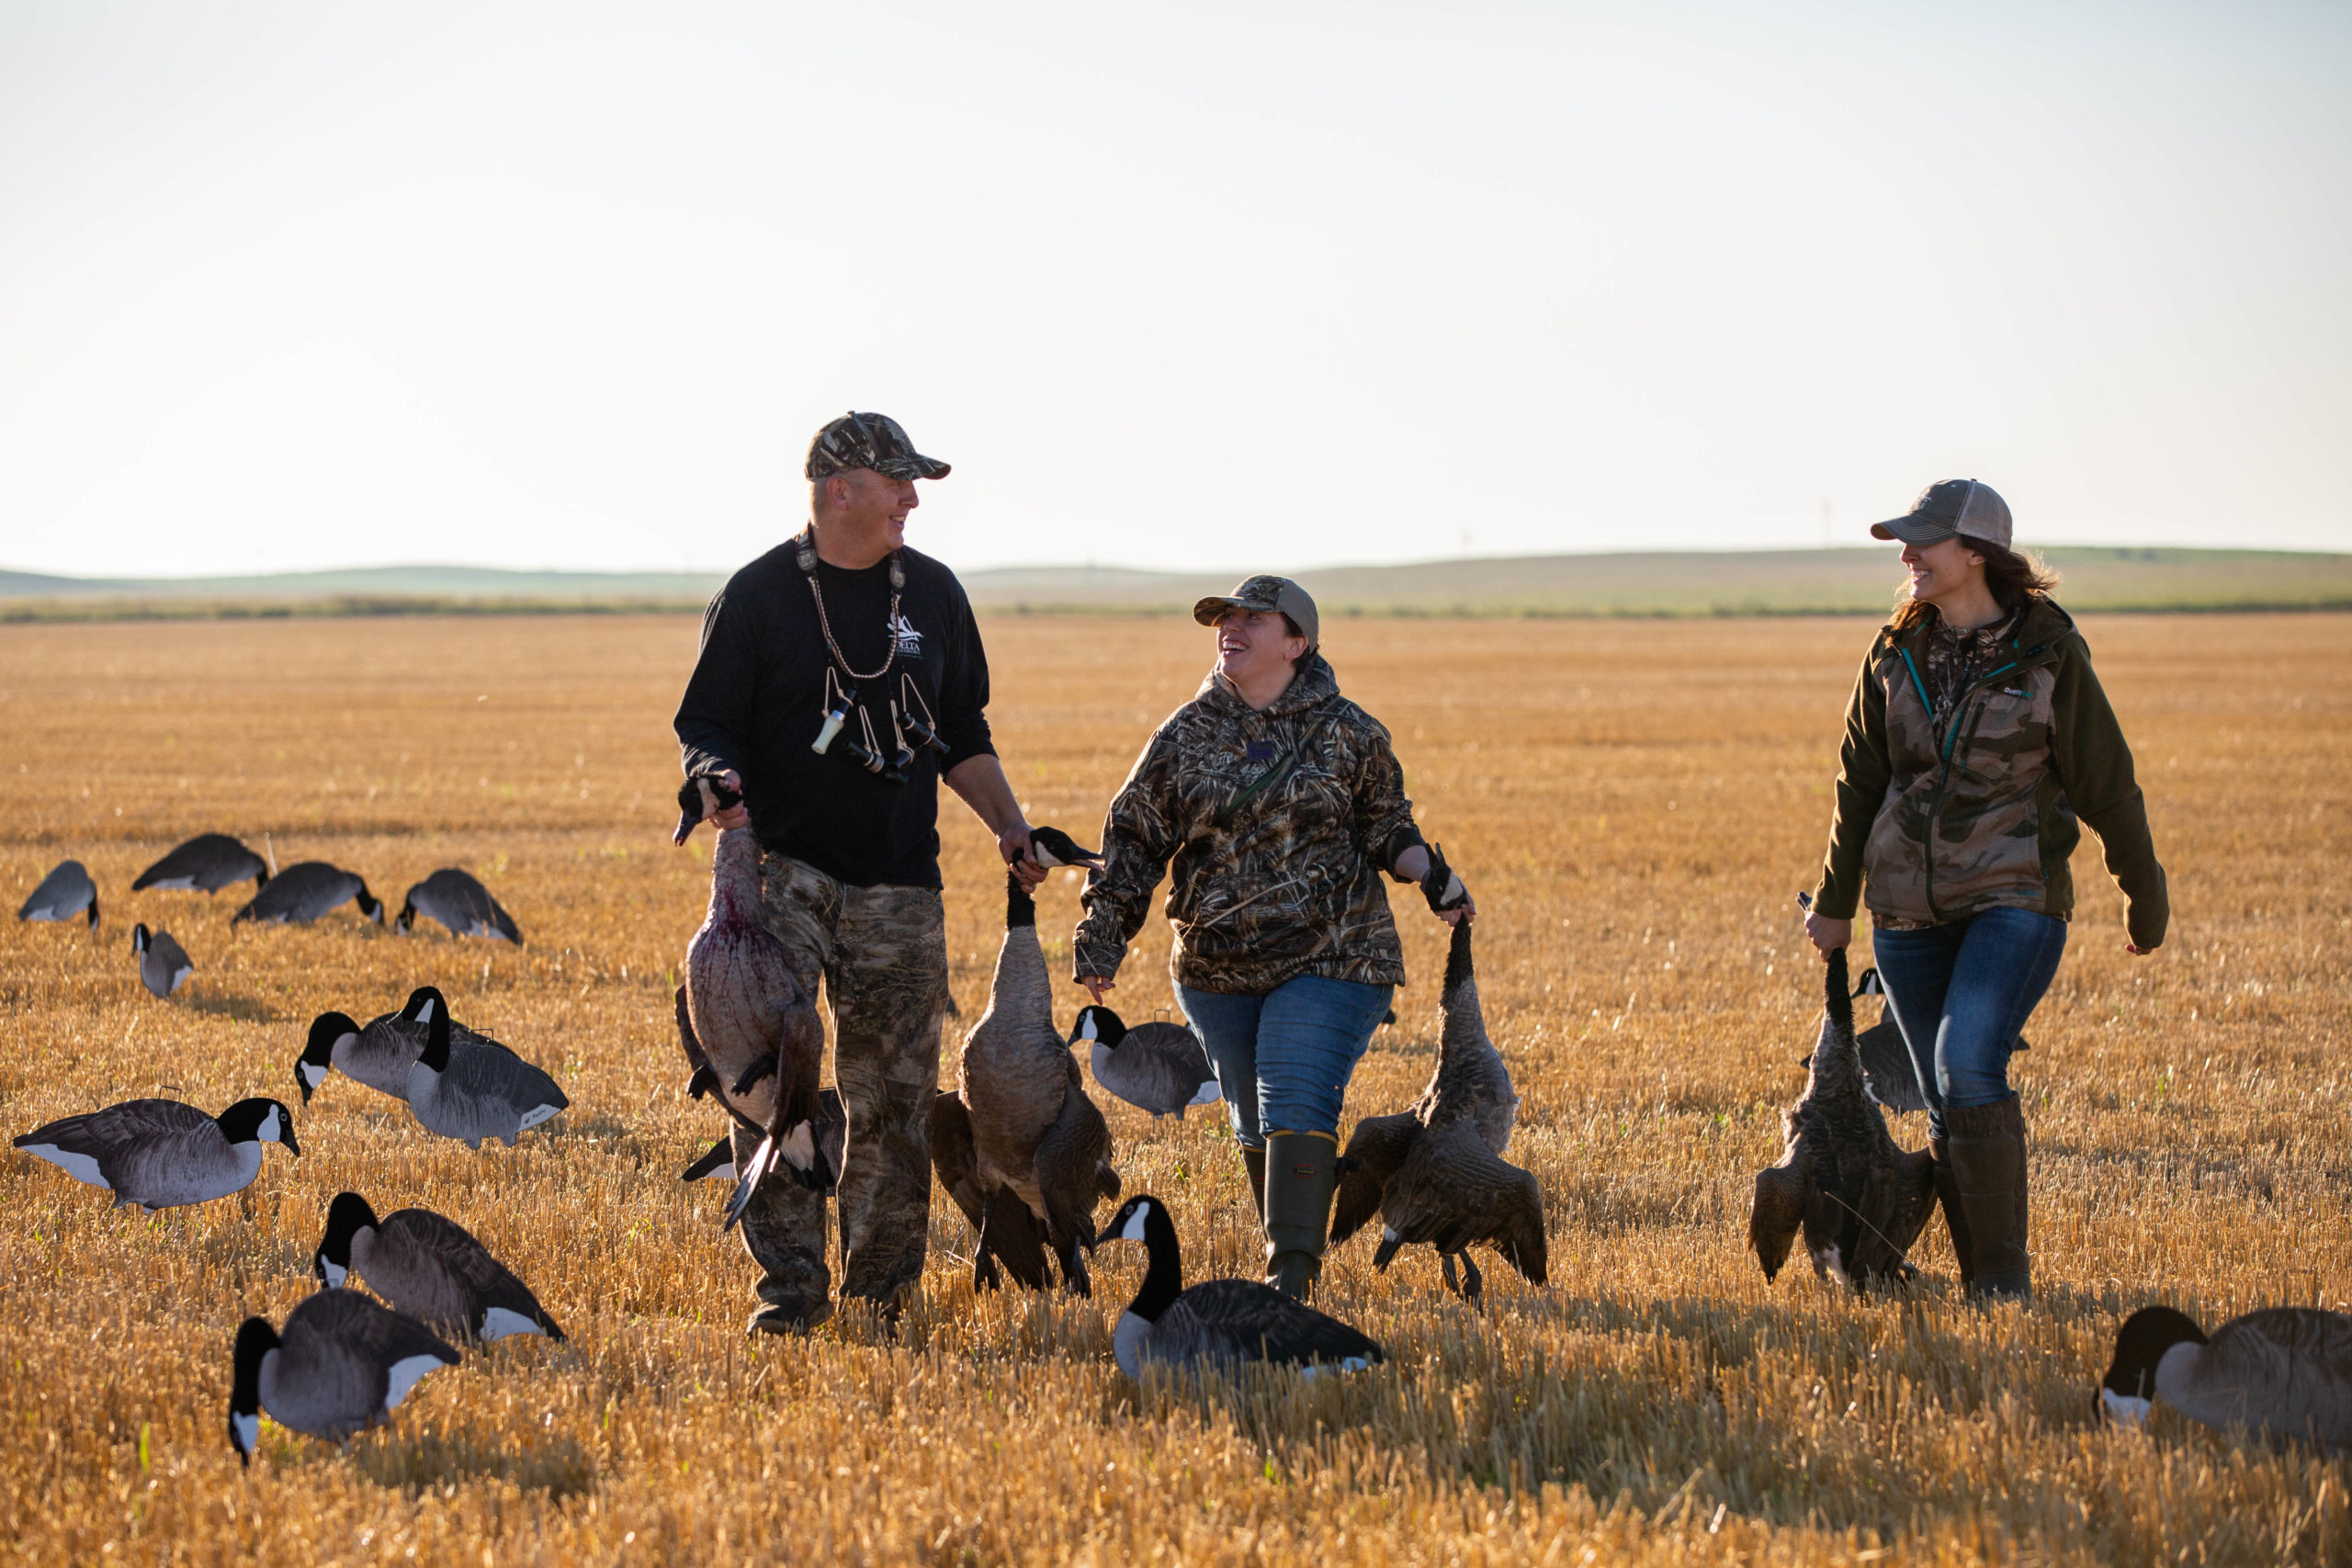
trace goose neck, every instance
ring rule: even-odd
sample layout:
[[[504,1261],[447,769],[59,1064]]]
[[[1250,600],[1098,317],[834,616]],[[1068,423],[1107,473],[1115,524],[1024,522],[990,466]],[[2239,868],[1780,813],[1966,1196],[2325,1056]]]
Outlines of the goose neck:
[[[749,828],[722,829],[714,852],[710,914],[714,919],[757,919],[761,900],[760,855],[756,837]]]
[[[1182,1292],[1182,1249],[1171,1223],[1161,1213],[1156,1213],[1147,1223],[1145,1238],[1148,1262],[1145,1278],[1127,1312],[1143,1322],[1156,1324]]]

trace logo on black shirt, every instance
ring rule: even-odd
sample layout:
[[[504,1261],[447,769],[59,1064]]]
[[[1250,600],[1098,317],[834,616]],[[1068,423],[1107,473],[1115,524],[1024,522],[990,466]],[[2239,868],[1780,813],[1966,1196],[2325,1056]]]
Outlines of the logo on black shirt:
[[[922,658],[922,634],[915,629],[902,610],[893,627],[896,642],[896,652],[902,657]]]

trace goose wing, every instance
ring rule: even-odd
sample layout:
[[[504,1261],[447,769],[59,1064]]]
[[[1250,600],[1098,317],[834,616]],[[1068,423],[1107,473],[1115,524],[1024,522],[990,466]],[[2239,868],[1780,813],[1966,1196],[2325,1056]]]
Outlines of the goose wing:
[[[1926,1150],[1906,1152],[1897,1149],[1870,1161],[1861,1186],[1849,1271],[1858,1282],[1895,1273],[1934,1211],[1937,1201],[1932,1157]]]
[[[1762,1169],[1756,1176],[1748,1234],[1749,1247],[1756,1252],[1769,1282],[1775,1280],[1803,1224],[1807,1203],[1807,1186],[1800,1170],[1785,1163]]]
[[[1442,1253],[1459,1253],[1474,1243],[1492,1243],[1530,1280],[1544,1283],[1547,1269],[1539,1185],[1532,1174],[1496,1156],[1468,1122],[1426,1129],[1389,1186],[1382,1208],[1386,1233],[1374,1262],[1385,1263],[1400,1246],[1427,1242]]]
[[[467,1331],[481,1334],[493,1311],[505,1312],[534,1324],[558,1340],[564,1336],[527,1286],[463,1226],[433,1211],[411,1208],[386,1216],[379,1223],[377,1248],[380,1252],[389,1238],[397,1238],[417,1257],[429,1259],[447,1278],[462,1306],[457,1316]],[[441,1314],[417,1311],[419,1319],[447,1321]]]
[[[443,1094],[455,1093],[469,1100],[509,1106],[520,1116],[544,1106],[558,1112],[569,1107],[568,1098],[549,1074],[503,1045],[476,1039],[458,1042],[453,1034]]]
[[[52,1160],[85,1181],[123,1190],[123,1178],[143,1165],[140,1151],[153,1150],[170,1157],[183,1156],[189,1148],[224,1147],[215,1119],[196,1107],[168,1099],[132,1100],[96,1111],[59,1119],[14,1139],[14,1146]],[[93,1175],[80,1174],[83,1161]]]
[[[322,1437],[341,1438],[384,1418],[404,1400],[415,1382],[427,1372],[459,1361],[459,1353],[412,1316],[386,1308],[357,1291],[331,1289],[314,1292],[293,1309],[281,1331],[277,1361],[266,1372],[262,1395],[273,1416],[286,1425]]]
[[[151,935],[148,953],[141,965],[143,979],[150,965],[153,968],[153,978],[148,982],[152,990],[160,982],[161,989],[157,994],[168,997],[193,974],[194,966],[183,946],[166,931],[156,931]]]
[[[357,895],[362,884],[359,877],[322,861],[307,861],[291,865],[263,886],[232,918],[232,923],[249,920],[309,923]]]
[[[1890,1016],[1859,1035],[1857,1042],[1869,1096],[1880,1105],[1898,1114],[1928,1109],[1920,1087],[1914,1060],[1894,1020]]]
[[[1035,1167],[1039,1189],[1046,1201],[1048,1234],[1058,1242],[1073,1236],[1090,1248],[1096,1240],[1091,1214],[1102,1186],[1102,1175],[1110,1159],[1114,1143],[1105,1119],[1082,1089],[1072,1085],[1066,1095],[1061,1112],[1036,1147]]]
[[[2333,1448],[2352,1447],[2352,1316],[2313,1308],[2270,1308],[2248,1314],[2222,1325],[2195,1355],[2193,1367],[2185,1379],[2158,1378],[2159,1393],[2186,1415],[2214,1427],[2241,1424],[2281,1438],[2311,1440]]]
[[[1007,1190],[1000,1190],[995,1205],[989,1206],[978,1178],[968,1110],[954,1091],[942,1091],[934,1098],[931,1117],[933,1166],[939,1180],[976,1232],[976,1246],[1002,1263],[1018,1283],[1041,1292],[1048,1283],[1044,1239],[1027,1204]]]
[[[1149,1358],[1179,1364],[1255,1361],[1294,1365],[1317,1359],[1331,1367],[1381,1362],[1385,1355],[1377,1343],[1355,1328],[1258,1281],[1227,1279],[1204,1281],[1183,1291],[1154,1324],[1146,1348]]]
[[[1414,1141],[1422,1129],[1419,1120],[1409,1113],[1360,1119],[1352,1131],[1341,1162],[1342,1173],[1337,1193],[1329,1236],[1331,1245],[1342,1243],[1380,1212],[1386,1186],[1408,1156]]]

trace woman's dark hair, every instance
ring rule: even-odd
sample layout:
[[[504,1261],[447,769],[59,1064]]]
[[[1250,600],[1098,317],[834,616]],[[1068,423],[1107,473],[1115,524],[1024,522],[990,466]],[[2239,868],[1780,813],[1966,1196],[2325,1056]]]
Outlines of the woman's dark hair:
[[[2036,554],[2013,550],[1979,539],[1961,536],[1962,547],[1983,558],[1986,586],[2006,613],[2031,599],[2048,597],[2060,586],[2062,577]],[[1910,599],[1907,579],[1898,591],[1893,626],[1899,631],[1907,629],[1929,613],[1930,605]]]

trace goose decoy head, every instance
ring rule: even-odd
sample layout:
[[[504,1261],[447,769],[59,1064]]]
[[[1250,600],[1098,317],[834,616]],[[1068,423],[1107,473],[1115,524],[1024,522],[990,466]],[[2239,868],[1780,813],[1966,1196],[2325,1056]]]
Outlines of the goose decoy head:
[[[277,1141],[298,1157],[302,1154],[293,1130],[292,1112],[281,1102],[273,1099],[257,1097],[240,1100],[224,1111],[215,1119],[228,1143]]]
[[[357,1037],[361,1026],[345,1013],[333,1011],[320,1015],[311,1027],[304,1049],[295,1065],[297,1081],[306,1106],[331,1069],[333,1049],[342,1039]]]
[[[151,933],[145,924],[141,922],[135,925],[132,934],[132,946],[134,954],[142,957],[147,953],[151,943]]]
[[[1125,1240],[1149,1243],[1153,1230],[1166,1229],[1172,1236],[1172,1221],[1159,1201],[1148,1194],[1138,1194],[1123,1204],[1101,1235],[1106,1240]]]
[[[1127,1034],[1127,1028],[1116,1011],[1102,1004],[1091,1004],[1080,1010],[1069,1042],[1073,1046],[1081,1043],[1098,1043],[1108,1049],[1115,1049]]]
[[[363,881],[356,897],[357,906],[365,918],[381,926],[385,920],[385,908],[383,903],[369,891]]]
[[[741,803],[742,794],[714,775],[702,775],[684,780],[678,793],[681,816],[673,834],[673,845],[683,845],[696,824]]]
[[[245,1319],[239,1328],[232,1354],[232,1389],[228,1416],[228,1429],[232,1447],[240,1453],[241,1462],[247,1466],[257,1443],[260,1414],[259,1383],[263,1361],[280,1343],[279,1336],[267,1321],[256,1315]]]
[[[2197,1324],[2184,1314],[2169,1307],[2154,1306],[2137,1311],[2119,1328],[2114,1353],[2098,1392],[2097,1408],[2099,1416],[2125,1426],[2137,1426],[2147,1417],[2154,1393],[2157,1368],[2167,1352],[2179,1344],[2205,1345],[2209,1339]]]
[[[415,907],[412,898],[405,900],[402,908],[392,922],[392,927],[400,935],[411,935],[416,914]]]
[[[447,1005],[442,993],[435,987],[422,987],[413,991],[399,1015],[408,1022],[424,1024],[427,1032],[425,1044],[419,1057],[419,1062],[436,1073],[446,1071],[451,1040],[451,1027]]]
[[[347,1190],[336,1194],[329,1209],[325,1232],[314,1254],[313,1271],[325,1287],[342,1286],[350,1267],[352,1243],[359,1230],[373,1230],[378,1224],[378,1217],[363,1197]]]
[[[1031,829],[1030,842],[1031,853],[1037,863],[1048,869],[1063,866],[1093,866],[1102,864],[1101,852],[1082,848],[1066,832],[1049,826],[1037,826]]]

